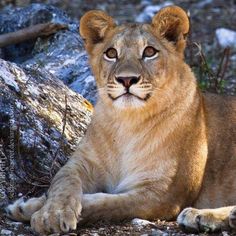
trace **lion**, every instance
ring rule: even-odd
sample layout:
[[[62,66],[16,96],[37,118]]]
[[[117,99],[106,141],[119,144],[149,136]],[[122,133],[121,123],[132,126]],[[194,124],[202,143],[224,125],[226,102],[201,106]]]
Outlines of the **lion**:
[[[207,230],[212,231],[236,228],[236,151],[236,98],[200,92],[195,77],[190,68],[184,61],[184,51],[189,30],[189,20],[185,11],[177,6],[169,6],[160,10],[153,18],[151,24],[140,24],[136,23],[117,25],[111,16],[100,10],[93,10],[86,13],[80,21],[80,34],[84,40],[86,49],[89,55],[91,67],[97,83],[99,98],[94,110],[93,118],[81,143],[66,165],[60,169],[53,179],[47,194],[27,201],[20,199],[7,207],[8,216],[19,221],[30,221],[33,229],[40,234],[48,234],[54,232],[66,232],[76,228],[78,222],[84,223],[102,220],[118,221],[132,218],[177,220],[181,228],[187,231],[199,232]]]

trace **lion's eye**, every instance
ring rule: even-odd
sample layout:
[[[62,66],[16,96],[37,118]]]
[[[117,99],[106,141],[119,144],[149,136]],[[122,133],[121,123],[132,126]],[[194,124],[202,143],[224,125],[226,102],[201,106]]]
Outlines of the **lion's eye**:
[[[104,53],[104,58],[109,61],[116,61],[116,60],[118,56],[117,50],[114,48],[111,48],[107,49]]]
[[[143,59],[153,59],[157,57],[158,55],[158,50],[151,46],[148,46],[144,49],[143,54]]]

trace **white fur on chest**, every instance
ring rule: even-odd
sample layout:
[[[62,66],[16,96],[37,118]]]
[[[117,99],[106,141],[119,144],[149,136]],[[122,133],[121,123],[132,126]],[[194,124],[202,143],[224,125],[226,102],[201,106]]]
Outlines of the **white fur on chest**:
[[[147,134],[144,131],[137,136],[133,136],[129,133],[124,137],[117,135],[120,139],[115,141],[119,143],[119,155],[108,158],[113,161],[109,163],[108,167],[109,169],[107,179],[106,187],[106,191],[110,193],[120,193],[128,191],[133,189],[145,182],[153,182],[155,185],[158,181],[162,181],[164,178],[167,185],[171,180],[174,175],[173,171],[176,164],[175,162],[168,159],[163,158],[164,152],[158,152],[158,148],[161,142],[158,138],[155,142],[151,141],[146,143],[141,149],[140,144],[144,141]],[[119,130],[121,134],[125,131]]]

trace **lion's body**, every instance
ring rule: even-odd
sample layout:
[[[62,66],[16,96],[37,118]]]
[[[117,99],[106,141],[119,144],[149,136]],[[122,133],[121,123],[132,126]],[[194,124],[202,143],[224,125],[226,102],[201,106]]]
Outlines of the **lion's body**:
[[[236,196],[236,180],[235,182],[236,168],[236,104],[235,97],[215,95],[213,94],[206,94],[204,97],[207,133],[208,153],[207,165],[204,171],[204,177],[202,185],[202,189],[199,197],[195,204],[198,208],[214,208],[224,206],[234,205]]]
[[[99,99],[94,111],[93,119],[86,133],[77,150],[66,165],[56,174],[49,190],[47,200],[41,198],[41,205],[26,204],[19,209],[21,202],[9,207],[12,217],[19,220],[31,220],[31,224],[36,231],[42,233],[65,231],[75,228],[78,220],[82,217],[84,221],[91,221],[103,219],[118,220],[137,217],[149,219],[158,218],[170,220],[177,217],[182,209],[189,206],[195,206],[200,208],[225,206],[236,203],[236,120],[236,100],[231,97],[222,97],[218,95],[206,94],[202,95],[197,86],[195,77],[183,60],[183,52],[185,45],[185,37],[189,28],[187,16],[179,7],[171,7],[163,10],[154,17],[152,25],[146,24],[142,25],[134,24],[115,26],[111,18],[99,11],[87,13],[81,20],[81,33],[86,41],[86,48],[90,56],[90,63],[98,84]],[[178,218],[179,223],[184,225],[185,215]],[[27,216],[23,212],[27,208]],[[229,207],[226,211],[229,217]]]
[[[92,123],[88,129],[85,137],[74,155],[75,158],[83,156],[84,159],[89,158],[94,165],[100,167],[98,173],[101,177],[98,187],[95,192],[101,191],[109,193],[122,193],[133,189],[140,186],[144,189],[144,194],[151,189],[155,194],[154,199],[148,202],[154,204],[153,208],[161,203],[163,210],[159,212],[154,210],[149,217],[173,218],[185,206],[193,203],[199,192],[203,175],[203,171],[207,157],[207,144],[203,111],[202,102],[195,83],[181,84],[184,88],[184,93],[179,93],[177,97],[173,94],[179,91],[176,89],[170,92],[167,98],[172,98],[172,105],[166,101],[162,101],[169,106],[161,112],[156,112],[157,103],[137,115],[131,110],[125,114],[112,108],[108,109],[101,103],[96,106]],[[186,69],[186,75],[192,80],[192,73]],[[168,212],[167,205],[173,209],[173,213]],[[93,181],[97,180],[98,176],[94,176]],[[191,158],[188,156],[191,152]],[[175,197],[175,201],[171,200]]]

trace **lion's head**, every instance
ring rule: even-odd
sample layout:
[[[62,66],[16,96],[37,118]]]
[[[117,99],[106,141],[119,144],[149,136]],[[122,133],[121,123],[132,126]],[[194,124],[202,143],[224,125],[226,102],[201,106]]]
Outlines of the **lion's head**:
[[[153,18],[151,24],[126,24],[117,26],[112,18],[102,11],[94,10],[87,13],[81,18],[80,27],[80,32],[85,42],[86,49],[89,54],[91,66],[96,79],[100,97],[105,102],[110,103],[119,108],[139,108],[152,101],[155,94],[164,89],[165,85],[171,74],[175,72],[172,65],[177,63],[182,62],[186,36],[189,30],[189,21],[186,13],[180,8],[176,6],[171,6],[161,9]]]

